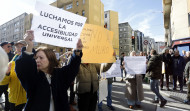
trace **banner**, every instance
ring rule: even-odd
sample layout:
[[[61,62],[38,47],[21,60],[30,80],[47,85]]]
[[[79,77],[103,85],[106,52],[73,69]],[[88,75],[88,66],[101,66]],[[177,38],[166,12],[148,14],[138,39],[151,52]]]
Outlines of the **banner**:
[[[115,62],[115,58],[113,56],[113,52],[114,52],[112,44],[113,36],[113,32],[110,31],[102,27],[90,24],[85,24],[85,25],[83,29],[80,37],[84,46],[83,50],[82,63],[111,63]]]
[[[33,17],[31,30],[34,30],[35,41],[56,46],[72,48],[76,48],[76,44],[79,38],[80,38],[80,34],[85,23],[86,19],[86,18],[76,14],[71,13],[61,9],[48,5],[42,3],[37,1],[35,7],[36,13],[34,13]]]
[[[124,62],[125,62],[125,66],[127,71],[127,74],[146,74],[146,57],[144,56],[127,56],[129,57],[125,57]]]
[[[121,77],[121,71],[120,66],[120,62],[119,58],[118,58],[115,63],[113,63],[109,70],[106,72],[105,72],[101,74],[105,77],[102,78],[106,78],[117,77]]]

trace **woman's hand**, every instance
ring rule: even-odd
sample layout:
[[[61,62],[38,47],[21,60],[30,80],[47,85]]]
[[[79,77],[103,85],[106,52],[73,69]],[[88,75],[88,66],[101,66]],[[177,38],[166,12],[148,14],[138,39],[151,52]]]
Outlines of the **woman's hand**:
[[[76,50],[82,50],[83,46],[81,39],[78,39]]]
[[[32,52],[33,44],[34,37],[34,33],[33,30],[27,30],[25,36],[24,34],[24,39],[27,44],[26,49],[27,52]]]
[[[27,45],[33,45],[34,36],[33,32],[34,34],[33,30],[27,30],[25,35],[24,36],[24,40],[26,41]]]

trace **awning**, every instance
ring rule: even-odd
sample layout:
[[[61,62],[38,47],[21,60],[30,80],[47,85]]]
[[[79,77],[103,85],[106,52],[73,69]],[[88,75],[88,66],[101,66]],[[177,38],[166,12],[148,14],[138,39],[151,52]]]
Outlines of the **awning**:
[[[175,47],[173,46],[178,45],[190,43],[190,39],[185,39],[187,40],[183,40],[175,41],[173,42],[172,47]]]

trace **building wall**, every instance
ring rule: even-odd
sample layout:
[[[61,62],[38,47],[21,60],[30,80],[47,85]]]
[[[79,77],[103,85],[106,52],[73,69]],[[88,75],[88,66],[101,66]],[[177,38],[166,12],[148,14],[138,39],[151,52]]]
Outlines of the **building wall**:
[[[19,40],[23,39],[23,35],[24,35],[26,29],[25,24],[25,18],[26,18],[28,14],[26,13],[24,13],[7,22],[0,26],[0,42],[8,41],[11,42],[15,42]]]
[[[99,0],[89,0],[89,15],[88,16],[90,25],[91,24],[95,24],[96,25],[103,26],[104,24],[104,7],[103,3]]]
[[[132,39],[131,41],[132,33],[133,29],[131,27],[128,23],[128,22],[124,23],[120,23],[119,26],[119,49],[120,55],[123,51],[126,55],[130,55],[128,54],[133,50],[132,47]]]
[[[102,0],[58,0],[50,4],[51,5],[67,11],[69,11],[76,14],[87,17],[86,23],[91,24],[98,25],[103,27],[104,23],[104,6],[102,2],[100,1]],[[49,46],[47,47],[51,47],[53,48],[57,51],[60,52],[61,50],[65,51],[67,49],[63,48],[64,49],[57,47]],[[71,6],[71,5],[73,6],[69,8],[71,9],[68,9],[68,6]],[[82,15],[83,13],[84,11],[84,15]],[[43,43],[42,45],[44,45]]]
[[[189,31],[188,20],[187,4],[187,1],[189,0],[174,0],[172,1],[171,14],[171,19],[172,39],[173,40],[184,38],[190,37]]]
[[[189,36],[190,34],[190,0],[187,0],[187,5],[189,16],[188,15],[189,23]]]
[[[134,32],[135,40],[134,50],[137,54],[138,50],[138,34],[135,30]]]
[[[118,12],[110,11],[105,11],[104,14],[105,12],[104,16],[104,19],[105,23],[103,24],[107,24],[107,29],[113,32],[114,33],[113,38],[113,47],[116,53],[116,55],[119,55],[119,38],[118,23]],[[105,17],[106,15],[107,17],[106,19]]]
[[[137,47],[136,51],[138,52],[143,51],[142,41],[144,34],[138,30],[135,30],[136,34],[137,32],[137,37],[134,39],[137,39],[137,42],[136,47]]]
[[[102,0],[57,0],[57,1],[51,4],[52,5],[65,10],[72,12],[76,14],[82,15],[82,12],[84,12],[84,16],[87,17],[86,23],[91,24],[102,26],[104,25],[104,6],[102,2],[100,1]],[[67,10],[67,6],[71,5],[72,3],[72,8],[68,9]]]
[[[155,49],[159,55],[160,54],[161,54],[163,49],[165,48],[165,42],[156,42],[155,45]]]

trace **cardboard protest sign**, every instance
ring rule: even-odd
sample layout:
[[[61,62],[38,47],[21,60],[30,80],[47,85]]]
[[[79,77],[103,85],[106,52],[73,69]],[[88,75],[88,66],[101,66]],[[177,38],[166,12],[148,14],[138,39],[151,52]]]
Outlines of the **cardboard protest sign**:
[[[105,77],[104,78],[118,77],[121,77],[120,62],[119,58],[118,58],[115,63],[113,63],[109,70],[101,74]]]
[[[80,37],[84,46],[83,50],[83,54],[82,61],[84,63],[111,63],[115,62],[115,58],[113,56],[113,52],[114,52],[112,44],[113,36],[113,32],[110,31],[102,27],[90,24],[85,24],[85,25],[83,29]]]
[[[124,61],[125,63],[125,67],[127,71],[127,74],[146,74],[146,57],[144,56],[127,56],[129,57],[125,57]]]
[[[33,17],[31,30],[34,30],[35,41],[38,42],[44,43],[57,46],[72,48],[76,48],[76,44],[78,40],[79,37],[80,39],[80,34],[85,23],[86,19],[86,18],[76,14],[71,13],[61,9],[48,5],[42,3],[37,1],[35,7],[36,13],[34,13]]]

